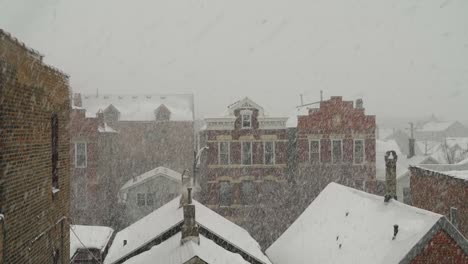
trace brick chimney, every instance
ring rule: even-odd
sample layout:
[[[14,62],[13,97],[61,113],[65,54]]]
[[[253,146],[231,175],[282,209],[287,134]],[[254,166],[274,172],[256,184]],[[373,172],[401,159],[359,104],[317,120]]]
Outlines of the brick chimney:
[[[79,93],[75,93],[73,96],[73,105],[77,107],[82,107],[82,101],[81,94]]]
[[[411,158],[415,156],[415,139],[413,138],[409,138],[409,153],[408,158]]]
[[[179,208],[182,207],[188,203],[188,188],[191,188],[190,176],[185,174],[187,170],[184,170],[181,176],[181,196],[179,204]]]
[[[105,126],[104,113],[102,109],[99,109],[96,115],[98,122],[98,126],[104,128]]]
[[[396,200],[397,199],[396,192],[396,172],[397,158],[396,152],[392,150],[393,151],[387,151],[385,156],[386,172],[386,187],[385,202],[387,202],[392,198]]]
[[[192,188],[190,187],[186,189],[188,194],[187,199],[187,203],[183,205],[183,217],[184,215],[183,224],[181,230],[181,245],[189,241],[192,241],[198,244],[200,243],[199,236],[199,228],[196,222],[195,217],[195,206],[192,202],[192,195],[191,197]]]
[[[358,109],[363,109],[363,99],[357,99],[356,102],[355,108]]]

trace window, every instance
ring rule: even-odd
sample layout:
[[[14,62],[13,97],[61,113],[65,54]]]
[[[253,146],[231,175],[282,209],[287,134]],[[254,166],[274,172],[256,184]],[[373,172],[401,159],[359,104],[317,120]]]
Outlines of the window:
[[[75,167],[78,168],[86,168],[87,166],[87,143],[83,142],[79,142],[75,143]]]
[[[358,140],[354,140],[354,163],[356,164],[360,164],[364,162],[364,140],[360,139],[356,139]]]
[[[220,182],[220,199],[219,197],[220,202],[220,206],[230,206],[232,201],[232,188],[230,182],[225,181],[221,181],[223,182]]]
[[[342,141],[340,140],[332,140],[332,163],[341,163],[342,161]]]
[[[309,161],[312,163],[320,163],[320,141],[318,140],[310,140],[309,143]]]
[[[153,206],[154,204],[154,193],[147,193],[146,196],[146,205],[149,206]]]
[[[242,148],[241,152],[242,156],[241,154],[242,165],[251,165],[252,163],[252,142],[242,142],[241,148]]]
[[[141,207],[141,206],[145,206],[145,202],[146,198],[144,193],[138,193],[137,196],[137,205]]]
[[[51,146],[52,170],[52,188],[55,189],[59,189],[58,162],[58,154],[59,156],[58,149],[58,114],[54,113],[51,118]]]
[[[230,164],[230,142],[219,142],[218,145],[218,151],[219,155],[218,159],[218,163],[221,164],[225,165],[226,164]]]
[[[242,128],[251,128],[251,114],[243,114],[241,115],[242,117]]]
[[[253,182],[251,181],[243,181],[241,187],[241,196],[242,204],[246,205],[247,204],[253,204],[254,202],[253,200],[255,196],[256,191],[255,190],[255,186]]]
[[[270,165],[275,164],[275,142],[271,141],[266,141],[268,142],[264,142],[264,164]]]

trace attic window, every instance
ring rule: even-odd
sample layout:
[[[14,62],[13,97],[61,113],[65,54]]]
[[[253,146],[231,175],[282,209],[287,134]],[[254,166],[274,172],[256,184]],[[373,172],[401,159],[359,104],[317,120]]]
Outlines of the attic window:
[[[251,118],[251,114],[245,113],[243,114],[242,115],[242,128],[251,128],[251,124],[252,122]]]

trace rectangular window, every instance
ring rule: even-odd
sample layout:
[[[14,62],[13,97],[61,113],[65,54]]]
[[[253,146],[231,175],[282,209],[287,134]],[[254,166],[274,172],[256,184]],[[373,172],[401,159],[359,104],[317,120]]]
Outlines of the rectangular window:
[[[220,206],[230,206],[232,202],[232,188],[230,182],[226,181],[222,181],[218,184],[220,184],[220,196],[219,200],[220,202]]]
[[[254,204],[253,198],[254,199],[256,193],[255,188],[253,181],[243,181],[241,187],[241,196],[242,204],[246,205],[247,204]]]
[[[320,163],[320,140],[310,140],[309,143],[309,161],[312,163],[317,164],[315,163]]]
[[[218,154],[219,152],[218,162],[221,166],[222,165],[230,164],[230,142],[219,142],[218,145]]]
[[[87,143],[83,142],[79,142],[75,143],[75,167],[78,168],[86,168],[87,166]]]
[[[137,196],[137,206],[141,206],[139,207],[145,206],[146,198],[144,193],[138,193]]]
[[[364,140],[360,139],[356,139],[355,141],[354,139],[354,163],[356,164],[360,164],[364,162]]]
[[[264,142],[264,164],[270,165],[275,164],[275,142],[271,141],[267,141],[269,142]]]
[[[153,206],[154,204],[154,193],[147,193],[146,196],[146,205],[149,206]]]
[[[242,142],[241,149],[242,147],[241,154],[242,165],[251,165],[252,163],[252,142]]]
[[[342,161],[342,141],[340,140],[332,140],[332,163],[341,163]]]
[[[59,189],[59,185],[58,166],[58,160],[59,156],[58,147],[58,135],[59,137],[58,130],[58,115],[54,113],[51,118],[51,156],[52,162],[51,160],[52,166],[52,188],[57,189]]]
[[[242,114],[242,128],[251,128],[251,115],[249,114]]]

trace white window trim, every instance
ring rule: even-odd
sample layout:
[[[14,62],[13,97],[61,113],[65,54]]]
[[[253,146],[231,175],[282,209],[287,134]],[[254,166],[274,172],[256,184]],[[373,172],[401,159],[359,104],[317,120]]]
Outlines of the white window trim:
[[[241,128],[244,129],[248,129],[252,128],[252,114],[250,113],[241,113]],[[249,126],[244,126],[244,116],[249,116]]]
[[[311,160],[311,143],[312,141],[317,142],[318,142],[319,146],[319,150],[318,152],[319,156],[319,160],[318,163],[322,163],[321,156],[321,140],[319,139],[310,139],[308,143],[309,153],[308,151],[309,155],[309,163],[313,162]]]
[[[79,141],[75,142],[75,168],[87,168],[87,142],[83,141]],[[79,144],[84,144],[85,146],[85,164],[82,166],[78,166],[77,163],[77,145]]]
[[[331,139],[331,144],[330,148],[331,152],[331,156],[332,164],[338,164],[343,163],[343,140],[341,139]],[[335,141],[339,141],[341,142],[340,146],[341,144],[341,159],[340,163],[335,163],[334,159],[333,150],[333,142]]]
[[[253,163],[252,146],[252,142],[250,141],[241,141],[241,165],[248,166],[248,165],[252,165]],[[244,154],[243,148],[244,144],[245,143],[249,143],[250,145],[250,164],[245,164],[243,163],[244,157],[243,158]]]
[[[231,164],[230,151],[231,151],[230,148],[230,142],[228,141],[219,141],[218,144],[218,164],[221,165],[227,165]],[[228,163],[226,164],[222,164],[221,161],[221,143],[227,143],[228,147]]]
[[[276,146],[275,141],[264,141],[263,144],[263,164],[267,165],[266,163],[266,143],[272,143],[273,149],[272,147],[273,155],[273,163],[268,165],[275,165],[276,163]]]
[[[365,144],[365,140],[363,139],[354,139],[353,142],[353,164],[359,165],[364,164],[366,159]],[[361,141],[363,142],[362,146],[363,150],[363,154],[362,161],[361,163],[356,163],[355,154],[355,142],[357,141]]]

